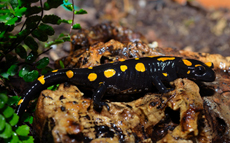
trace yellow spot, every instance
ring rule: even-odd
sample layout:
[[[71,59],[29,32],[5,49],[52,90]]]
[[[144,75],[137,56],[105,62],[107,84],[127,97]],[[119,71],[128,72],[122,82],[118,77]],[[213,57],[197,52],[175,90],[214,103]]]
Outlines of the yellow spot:
[[[44,75],[43,75],[39,77],[38,80],[38,82],[39,80],[41,84],[45,84],[45,82]]]
[[[192,66],[192,64],[189,60],[183,59],[184,64],[187,66]]]
[[[97,74],[95,73],[90,73],[88,76],[89,81],[95,81],[97,78]]]
[[[166,73],[161,73],[166,77],[169,75]]]
[[[103,82],[99,82],[99,85],[103,84]]]
[[[135,58],[135,60],[139,60],[139,58]]]
[[[112,63],[114,63],[114,61],[109,62]]]
[[[206,62],[208,63],[204,63],[209,67],[212,67],[213,65],[213,63],[211,62]]]
[[[145,67],[143,63],[137,63],[135,67],[136,70],[140,72],[145,72]]]
[[[19,106],[24,100],[22,99],[20,99],[18,103]]]
[[[104,74],[106,78],[109,78],[113,76],[114,74],[115,76],[116,71],[113,69],[108,69],[104,71]]]
[[[157,57],[159,56],[148,56],[150,58]]]
[[[93,69],[93,67],[88,67],[88,69]]]
[[[52,72],[57,72],[59,70],[55,69],[57,70],[53,70]]]
[[[121,62],[125,61],[126,60],[122,58],[118,60],[120,61]]]
[[[197,64],[196,63],[195,67],[201,66],[203,65]]]
[[[122,72],[124,72],[129,68],[125,65],[121,65],[120,68]]]
[[[70,70],[66,72],[66,74],[68,78],[72,78],[74,75],[73,71]]]
[[[187,74],[190,74],[190,70],[189,71],[188,69]]]
[[[163,57],[156,59],[159,61],[163,61],[163,62],[167,60],[174,60],[176,58],[174,57]]]

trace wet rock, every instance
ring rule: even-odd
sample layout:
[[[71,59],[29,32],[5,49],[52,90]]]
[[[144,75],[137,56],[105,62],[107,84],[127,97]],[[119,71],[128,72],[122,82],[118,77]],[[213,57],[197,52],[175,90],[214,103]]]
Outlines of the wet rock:
[[[94,39],[90,39],[86,36],[87,45],[80,42],[74,42],[69,56],[62,59],[66,67],[84,68],[98,65],[110,62],[115,62],[121,59],[135,58],[149,56],[159,56],[163,55],[184,57],[193,59],[197,59],[203,62],[213,62],[216,75],[216,81],[209,83],[202,83],[180,78],[170,83],[175,89],[167,94],[159,94],[155,92],[143,93],[134,96],[124,95],[105,98],[110,108],[109,112],[105,106],[100,113],[93,109],[93,102],[90,98],[93,93],[73,85],[67,86],[61,85],[58,90],[54,91],[44,90],[39,98],[34,119],[34,127],[39,136],[42,141],[47,139],[47,137],[52,137],[51,142],[148,142],[230,142],[229,120],[230,100],[230,66],[229,57],[225,57],[215,54],[198,53],[185,51],[180,51],[170,48],[162,48],[158,47],[150,48],[147,43],[143,42],[142,40],[121,42],[123,40],[105,39],[102,34]],[[98,33],[107,33],[103,35],[108,36],[112,30],[98,26],[103,30]],[[76,48],[76,43],[80,43],[81,48]],[[97,43],[95,39],[100,39]],[[57,68],[59,62],[57,61]]]

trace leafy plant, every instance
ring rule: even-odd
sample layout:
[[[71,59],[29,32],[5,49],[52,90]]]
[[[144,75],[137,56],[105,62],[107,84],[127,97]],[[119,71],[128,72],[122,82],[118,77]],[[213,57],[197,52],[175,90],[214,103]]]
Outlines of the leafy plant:
[[[3,138],[5,142],[14,142],[12,143],[21,142],[33,142],[33,140],[34,140],[32,136],[28,136],[30,129],[27,125],[23,125],[16,127],[15,125],[18,123],[19,119],[18,115],[15,112],[14,114],[14,109],[11,107],[12,105],[17,103],[18,101],[17,96],[14,96],[10,98],[9,99],[5,91],[1,91],[0,94],[0,112],[0,138]]]
[[[70,40],[70,32],[65,34],[64,33],[60,34],[56,40],[52,41],[48,41],[49,36],[55,35],[55,31],[51,25],[58,25],[62,23],[66,23],[71,24],[71,29],[77,29],[81,28],[79,23],[74,24],[74,17],[70,20],[61,19],[59,16],[52,14],[48,15],[44,15],[44,10],[46,11],[58,7],[63,4],[66,9],[70,10],[73,14],[84,14],[88,13],[84,9],[76,10],[73,8],[74,3],[67,3],[68,0],[58,0],[47,0],[44,4],[42,0],[1,0],[0,5],[0,79],[1,84],[0,87],[0,142],[33,142],[33,137],[29,135],[30,128],[26,125],[18,126],[19,117],[14,112],[14,108],[20,99],[18,96],[11,96],[6,93],[12,92],[14,88],[11,84],[11,78],[14,76],[19,76],[26,82],[31,82],[38,78],[39,74],[44,74],[52,70],[51,68],[47,66],[49,63],[49,58],[45,57],[39,60],[38,57],[48,50],[39,53],[39,46],[43,42],[45,42],[45,48],[49,48],[53,45],[62,43]],[[23,121],[31,124],[33,119],[33,118],[28,114],[23,117]],[[32,6],[35,2],[40,2],[40,6]],[[23,16],[27,20],[22,21]],[[20,25],[19,32],[16,31]],[[49,87],[52,89],[56,87]]]

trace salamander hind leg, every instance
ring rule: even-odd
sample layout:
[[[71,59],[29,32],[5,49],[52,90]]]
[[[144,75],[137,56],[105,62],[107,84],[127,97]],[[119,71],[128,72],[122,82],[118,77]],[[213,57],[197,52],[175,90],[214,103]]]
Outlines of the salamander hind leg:
[[[154,76],[152,76],[152,81],[153,83],[159,91],[161,93],[167,93],[175,89],[172,88],[166,88],[165,86],[159,78],[160,77]]]
[[[105,84],[106,83],[101,83],[103,84],[100,84],[98,88],[94,91],[93,96],[94,105],[94,109],[102,109],[102,106],[106,106],[109,112],[110,108],[109,106],[106,102],[102,102],[101,100],[104,95],[106,92],[107,88]]]

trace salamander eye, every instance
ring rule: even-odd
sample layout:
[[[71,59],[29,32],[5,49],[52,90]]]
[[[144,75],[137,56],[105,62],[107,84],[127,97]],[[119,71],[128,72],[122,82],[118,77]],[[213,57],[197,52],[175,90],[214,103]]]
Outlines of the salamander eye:
[[[195,68],[195,72],[200,75],[204,74],[205,72],[205,68],[202,66],[198,66]]]

